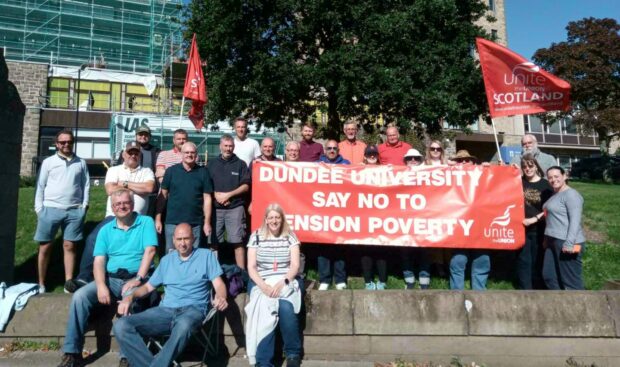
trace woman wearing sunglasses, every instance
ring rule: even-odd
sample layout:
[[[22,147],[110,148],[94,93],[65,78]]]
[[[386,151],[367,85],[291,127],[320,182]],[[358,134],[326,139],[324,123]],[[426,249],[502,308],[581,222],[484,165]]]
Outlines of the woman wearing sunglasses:
[[[427,147],[426,151],[426,155],[424,163],[429,166],[437,166],[446,165],[447,163],[444,151],[441,142],[437,140],[433,140]]]

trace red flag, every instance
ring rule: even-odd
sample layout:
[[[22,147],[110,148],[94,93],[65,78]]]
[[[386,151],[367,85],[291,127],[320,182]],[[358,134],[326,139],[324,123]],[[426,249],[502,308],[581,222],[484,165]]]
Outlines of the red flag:
[[[476,39],[491,118],[510,115],[539,113],[547,111],[562,110],[567,111],[570,107],[570,84],[563,80],[547,72],[528,60],[508,49],[500,45],[482,38]]]
[[[194,33],[192,41],[185,82],[183,96],[192,100],[192,106],[189,112],[189,118],[197,129],[200,130],[204,125],[204,114],[203,109],[204,105],[207,101],[206,89],[204,81],[204,77],[201,65],[201,61],[196,43],[196,36]]]

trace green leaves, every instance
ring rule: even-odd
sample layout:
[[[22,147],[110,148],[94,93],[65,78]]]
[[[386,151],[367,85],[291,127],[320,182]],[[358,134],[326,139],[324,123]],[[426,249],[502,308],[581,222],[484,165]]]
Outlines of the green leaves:
[[[207,62],[207,85],[209,93],[208,116],[213,121],[245,114],[269,125],[310,120],[317,108],[327,111],[329,121],[324,135],[338,137],[343,119],[354,117],[363,123],[371,123],[381,115],[386,122],[402,121],[424,123],[431,131],[440,129],[440,120],[447,117],[453,124],[465,126],[486,110],[481,75],[470,52],[475,38],[486,34],[473,22],[484,15],[486,9],[482,2],[471,0],[435,0],[383,1],[363,0],[341,1],[319,0],[207,0],[191,2],[187,24],[189,33],[196,32],[199,36],[201,55]]]

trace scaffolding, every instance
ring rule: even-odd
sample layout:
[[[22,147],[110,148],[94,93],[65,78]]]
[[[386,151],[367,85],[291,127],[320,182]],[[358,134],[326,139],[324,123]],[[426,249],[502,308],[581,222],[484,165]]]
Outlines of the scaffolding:
[[[181,24],[183,0],[0,0],[0,47],[5,48],[5,57],[9,60],[49,63],[53,65],[80,65],[84,64],[116,70],[155,73],[161,73],[172,57],[178,56],[183,42]]]

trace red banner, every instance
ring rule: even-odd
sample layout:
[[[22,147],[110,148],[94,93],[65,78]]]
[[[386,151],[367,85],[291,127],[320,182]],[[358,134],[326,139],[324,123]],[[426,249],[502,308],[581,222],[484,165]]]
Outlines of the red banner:
[[[525,242],[523,222],[524,217],[524,201],[520,174],[517,168],[506,166],[483,167],[479,166],[466,167],[456,166],[436,168],[426,167],[343,165],[330,165],[322,163],[280,162],[255,161],[253,165],[252,200],[252,229],[256,230],[262,223],[265,208],[274,201],[282,206],[292,229],[302,242],[333,244],[353,244],[459,248],[517,249]]]
[[[186,76],[183,96],[192,100],[192,105],[188,117],[199,131],[204,125],[204,116],[203,107],[207,100],[206,90],[200,57],[196,42],[196,36],[194,33],[191,45],[187,71]]]
[[[491,117],[496,117],[521,114],[530,114],[558,110],[568,110],[570,106],[570,84],[563,80],[547,72],[528,60],[508,49],[500,45],[482,38],[477,38],[476,40]]]

